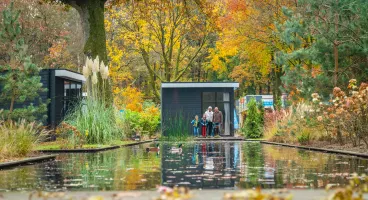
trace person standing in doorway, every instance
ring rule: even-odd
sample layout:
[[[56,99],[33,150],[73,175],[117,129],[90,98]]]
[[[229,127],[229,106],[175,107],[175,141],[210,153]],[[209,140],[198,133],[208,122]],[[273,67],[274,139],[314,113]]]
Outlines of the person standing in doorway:
[[[219,111],[218,107],[215,107],[213,115],[213,128],[214,130],[212,132],[213,134],[216,128],[218,130],[216,134],[219,135],[220,135],[222,123],[223,121],[223,116],[221,111]]]
[[[212,108],[213,107],[209,106],[207,111],[206,111],[204,115],[206,116],[206,119],[208,123],[207,126],[207,136],[212,135],[213,127],[213,113]]]

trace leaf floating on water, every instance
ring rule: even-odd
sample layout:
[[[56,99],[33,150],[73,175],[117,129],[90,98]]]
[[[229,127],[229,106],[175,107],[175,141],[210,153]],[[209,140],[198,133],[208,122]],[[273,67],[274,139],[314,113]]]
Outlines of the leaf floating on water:
[[[272,194],[262,193],[261,191],[258,187],[256,190],[246,190],[238,192],[232,193],[225,193],[224,198],[226,200],[241,200],[245,199],[254,200],[290,200],[292,199],[292,195],[290,194],[285,194],[285,195],[282,193],[288,193],[284,191],[279,191],[271,193]]]
[[[54,198],[58,198],[60,199],[65,197],[67,195],[63,192],[48,192],[36,191],[38,192],[34,192],[29,195],[29,199],[31,200],[34,197],[45,199]]]
[[[141,193],[133,192],[118,192],[120,193],[116,193],[112,195],[113,197],[113,199],[118,198],[118,199],[126,197],[137,197],[141,196]]]
[[[101,196],[92,196],[87,199],[89,200],[103,200],[105,199]]]
[[[158,198],[154,198],[154,200],[187,200],[191,198],[192,196],[188,188],[186,187],[177,187],[171,188],[164,186],[158,186],[158,188],[163,188],[166,190],[162,190],[161,194]]]

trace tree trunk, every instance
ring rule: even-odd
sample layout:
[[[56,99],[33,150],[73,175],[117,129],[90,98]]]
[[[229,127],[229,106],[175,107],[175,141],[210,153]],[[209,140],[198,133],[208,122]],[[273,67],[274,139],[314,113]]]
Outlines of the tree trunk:
[[[12,112],[13,112],[15,100],[15,96],[13,93],[10,105],[9,114],[9,118],[8,116],[9,120]]]
[[[104,22],[104,5],[107,0],[80,0],[78,1],[69,1],[65,2],[73,7],[79,12],[84,35],[84,51],[85,55],[90,57],[94,59],[98,56],[100,60],[104,62],[106,66],[108,62],[107,56],[106,45],[106,36]],[[99,76],[99,88],[100,94],[104,94],[103,97],[104,101],[108,104],[112,104],[113,99],[112,94],[111,85],[108,80],[106,84],[102,84],[102,78],[103,77]]]
[[[88,56],[95,58],[97,55],[103,61],[107,64],[106,40],[106,36],[104,24],[104,5],[107,0],[84,0],[82,1],[78,1],[74,4],[70,4],[78,11],[80,15],[83,30],[84,34],[84,53]]]
[[[150,70],[148,70],[150,78],[150,83],[153,95],[154,95],[154,102],[159,103],[160,101],[160,95],[158,91],[157,92],[156,83],[156,79],[154,73]],[[156,70],[156,63],[154,63],[153,66],[154,66],[153,69]]]
[[[334,19],[335,21],[335,29],[336,39],[333,44],[334,56],[334,84],[335,88],[337,86],[338,78],[338,71],[339,67],[338,58],[338,47],[339,45],[337,40],[338,34],[338,27],[339,17],[339,13],[336,11]],[[338,0],[336,0],[336,4],[338,5]]]
[[[276,66],[274,70],[274,77],[273,92],[273,98],[274,106],[277,108],[278,105],[277,104],[280,100],[281,102],[281,88],[280,88],[282,83],[281,79],[282,75],[282,66]]]
[[[335,88],[337,86],[338,76],[338,67],[339,69],[338,64],[339,66],[338,59],[338,45],[336,44],[334,44],[334,68],[335,66],[334,73],[334,84]]]
[[[341,130],[341,126],[339,124],[337,127],[337,131],[336,129],[337,133],[337,139],[340,144],[341,145],[345,144],[344,143],[342,136]]]

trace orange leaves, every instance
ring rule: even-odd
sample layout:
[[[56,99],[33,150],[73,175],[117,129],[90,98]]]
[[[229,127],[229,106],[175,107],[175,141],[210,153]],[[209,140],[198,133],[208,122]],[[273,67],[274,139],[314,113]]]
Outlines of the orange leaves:
[[[124,108],[128,109],[132,111],[141,112],[143,109],[143,105],[142,107],[143,101],[143,93],[140,92],[139,89],[132,87],[128,86],[128,87],[122,90],[120,88],[116,87],[113,91],[115,95],[114,104],[120,109]]]
[[[229,11],[234,12],[243,12],[248,8],[247,5],[246,1],[232,0],[228,0],[227,3]]]
[[[217,72],[223,72],[232,57],[239,56],[240,64],[233,69],[229,76],[240,82],[247,80],[248,83],[252,82],[262,84],[268,82],[269,75],[273,66],[273,50],[278,44],[273,35],[275,28],[273,17],[275,9],[281,9],[280,5],[276,5],[276,2],[270,0],[266,2],[256,0],[252,1],[248,0],[226,0],[224,3],[225,10],[217,22],[222,29],[219,35],[219,39],[216,43],[216,48],[211,50],[209,58],[211,59],[210,63],[213,70]]]

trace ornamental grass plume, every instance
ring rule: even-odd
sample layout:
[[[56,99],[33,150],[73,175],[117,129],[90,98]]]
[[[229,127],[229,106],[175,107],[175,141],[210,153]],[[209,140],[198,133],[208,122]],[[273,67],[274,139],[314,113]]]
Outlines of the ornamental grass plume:
[[[84,67],[83,65],[83,74],[87,79],[90,75],[90,71],[87,65],[87,63]]]
[[[100,68],[100,63],[99,58],[97,55],[93,62],[92,71],[93,72],[97,73],[98,72]]]
[[[97,73],[95,72],[93,72],[92,79],[92,83],[93,85],[97,84],[98,80]]]
[[[93,62],[92,58],[87,57],[86,61],[86,65],[90,72],[92,71],[93,66]],[[91,75],[91,73],[88,74]]]
[[[101,62],[100,71],[101,75],[104,80],[108,79],[109,74],[109,70],[107,65],[106,67],[103,61]]]

